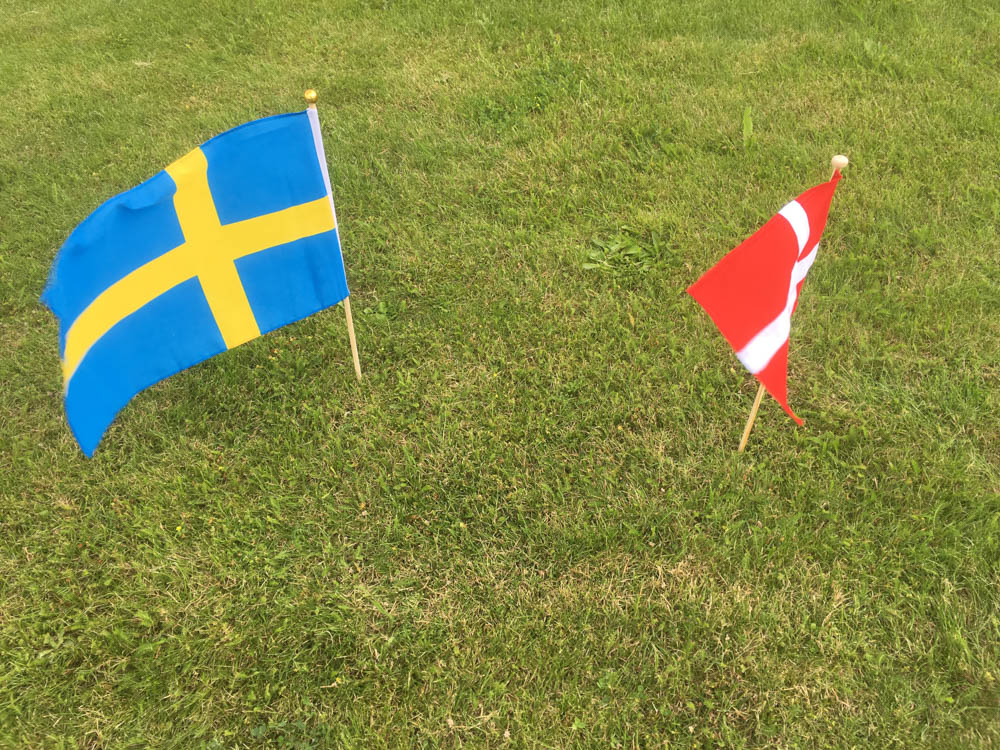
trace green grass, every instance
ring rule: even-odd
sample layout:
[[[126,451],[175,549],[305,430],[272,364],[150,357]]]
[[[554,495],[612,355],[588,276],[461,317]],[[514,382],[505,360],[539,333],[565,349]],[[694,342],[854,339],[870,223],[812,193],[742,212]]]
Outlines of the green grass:
[[[1000,240],[1000,125],[996,107],[1000,14],[995,4],[937,0],[761,2],[304,2],[154,2],[0,0],[0,584],[0,748],[636,747],[973,748],[1000,746]],[[90,462],[77,449],[63,418],[55,320],[37,301],[54,254],[71,229],[107,197],[135,185],[210,136],[254,117],[301,108],[301,90],[317,87],[366,378],[355,384],[341,309],[328,310],[165,381],[127,406]],[[827,177],[831,154],[851,157],[792,327],[790,402],[807,423],[800,429],[767,399],[744,456],[734,451],[756,387],[685,287],[797,193]]]

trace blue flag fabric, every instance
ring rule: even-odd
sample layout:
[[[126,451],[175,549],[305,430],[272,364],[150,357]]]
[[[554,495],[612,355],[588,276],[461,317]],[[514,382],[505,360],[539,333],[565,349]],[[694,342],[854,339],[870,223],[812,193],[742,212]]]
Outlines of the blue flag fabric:
[[[71,428],[85,455],[92,456],[109,424],[133,396],[150,385],[221,352],[344,300],[349,294],[341,251],[331,188],[315,109],[252,121],[213,138],[140,185],[105,202],[73,231],[57,255],[41,299],[58,318],[66,414]]]

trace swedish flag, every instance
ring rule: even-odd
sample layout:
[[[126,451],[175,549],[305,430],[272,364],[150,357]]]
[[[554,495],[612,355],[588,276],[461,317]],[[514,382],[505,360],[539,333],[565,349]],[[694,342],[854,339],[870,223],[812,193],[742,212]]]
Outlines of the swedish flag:
[[[160,380],[208,358],[347,298],[348,291],[328,173],[315,108],[303,112],[279,115],[247,123],[211,139],[142,184],[105,202],[73,231],[57,255],[42,300],[58,318],[67,419],[85,455],[91,456],[115,415],[135,394]]]

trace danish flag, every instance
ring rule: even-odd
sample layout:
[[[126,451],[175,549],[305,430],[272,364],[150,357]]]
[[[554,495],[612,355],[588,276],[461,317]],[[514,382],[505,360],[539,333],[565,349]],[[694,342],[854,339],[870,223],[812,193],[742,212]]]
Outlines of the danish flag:
[[[825,227],[832,198],[841,174],[836,169],[830,180],[808,190],[787,204],[760,229],[728,254],[688,288],[688,292],[707,312],[736,353],[737,357],[798,424],[803,424],[787,403],[787,364],[791,316],[795,309],[803,282],[816,257],[820,238]]]

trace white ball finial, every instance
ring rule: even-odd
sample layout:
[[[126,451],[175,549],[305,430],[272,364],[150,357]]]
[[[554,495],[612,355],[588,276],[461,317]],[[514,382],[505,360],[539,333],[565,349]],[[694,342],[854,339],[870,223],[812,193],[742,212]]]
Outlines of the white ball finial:
[[[837,170],[843,170],[847,166],[849,162],[848,158],[844,155],[835,155],[831,161],[831,165],[832,169]]]

